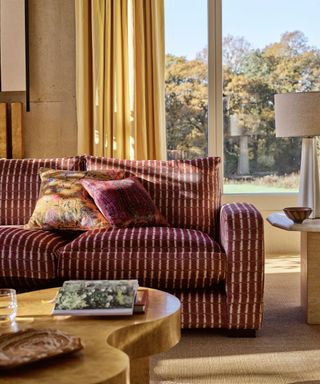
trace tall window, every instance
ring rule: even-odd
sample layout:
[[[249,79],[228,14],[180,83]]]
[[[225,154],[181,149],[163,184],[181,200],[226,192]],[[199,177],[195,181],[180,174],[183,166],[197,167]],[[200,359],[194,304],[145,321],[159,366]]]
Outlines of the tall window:
[[[320,90],[320,41],[317,15],[320,10],[320,2],[312,0],[270,0],[266,2],[251,0],[222,0],[222,10],[223,42],[222,40],[224,116],[224,191],[237,193],[246,192],[289,192],[298,190],[301,146],[301,138],[275,138],[274,115],[274,94],[279,93]]]
[[[166,118],[167,140],[167,159],[203,157],[207,155],[208,105],[207,24],[207,0],[165,0],[166,56]]]
[[[317,16],[320,12],[320,2],[316,0],[270,0],[266,2],[254,0],[222,0],[222,57],[214,57],[222,61],[223,75],[223,91],[221,95],[223,108],[223,126],[214,128],[223,130],[223,139],[219,144],[223,153],[224,177],[224,193],[235,193],[297,192],[299,181],[301,138],[276,138],[274,123],[274,94],[278,93],[320,90],[320,36]],[[216,63],[210,61],[207,65],[207,0],[166,0],[166,36],[167,58],[166,89],[168,157],[176,156],[189,158],[214,152],[208,146],[207,122],[208,108],[214,101],[208,100],[207,83],[207,74]],[[202,30],[202,39],[197,35]]]

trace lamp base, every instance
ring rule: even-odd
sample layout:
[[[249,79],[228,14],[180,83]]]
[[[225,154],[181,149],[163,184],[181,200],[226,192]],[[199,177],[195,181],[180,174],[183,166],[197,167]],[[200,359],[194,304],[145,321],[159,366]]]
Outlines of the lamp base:
[[[300,180],[300,186],[299,191],[298,202],[299,206],[308,207],[312,208],[312,212],[309,218],[320,218],[320,198],[319,175],[319,170],[316,146],[316,140],[313,136],[312,138],[303,138],[302,145],[301,163]]]

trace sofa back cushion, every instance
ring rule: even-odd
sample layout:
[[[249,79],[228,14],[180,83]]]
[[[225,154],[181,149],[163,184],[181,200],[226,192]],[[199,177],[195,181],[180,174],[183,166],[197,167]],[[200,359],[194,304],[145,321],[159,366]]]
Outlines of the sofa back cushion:
[[[133,175],[139,178],[163,216],[165,217],[170,226],[181,228],[187,228],[199,230],[214,236],[216,234],[218,214],[220,207],[220,197],[219,170],[218,166],[220,162],[220,158],[216,157],[212,157],[190,160],[172,160],[168,161],[146,160],[122,160],[102,157],[86,156],[86,166],[87,170],[105,169],[121,169],[127,171],[128,175]]]
[[[41,181],[38,172],[39,168],[43,167],[55,169],[81,170],[81,157],[70,157],[68,158],[42,159],[0,159],[0,225],[21,225],[27,223],[33,212],[38,196]]]

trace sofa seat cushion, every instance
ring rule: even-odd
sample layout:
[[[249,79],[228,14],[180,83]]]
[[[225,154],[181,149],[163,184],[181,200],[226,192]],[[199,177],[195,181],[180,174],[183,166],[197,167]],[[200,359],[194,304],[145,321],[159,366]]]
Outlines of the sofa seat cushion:
[[[75,238],[74,234],[68,234],[53,232],[34,230],[27,230],[20,226],[0,226],[0,282],[2,285],[7,281],[17,281],[21,279],[24,287],[26,279],[33,280],[49,281],[56,278],[56,265],[54,253],[58,248],[65,245]]]
[[[107,231],[101,230],[88,231],[58,250],[58,275],[63,279],[138,279],[140,285],[159,288],[197,288],[211,287],[225,279],[225,256],[218,243],[201,231],[187,229],[164,227],[141,227],[139,228],[115,228]]]

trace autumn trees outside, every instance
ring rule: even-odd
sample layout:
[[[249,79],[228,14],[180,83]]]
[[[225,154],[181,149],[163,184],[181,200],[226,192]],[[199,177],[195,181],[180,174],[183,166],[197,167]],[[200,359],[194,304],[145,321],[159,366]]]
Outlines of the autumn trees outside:
[[[261,49],[254,49],[242,37],[226,36],[223,42],[224,96],[224,167],[225,177],[230,179],[250,177],[255,178],[267,175],[279,176],[298,172],[300,167],[301,138],[275,138],[274,117],[274,94],[278,93],[320,90],[320,50],[309,45],[306,36],[301,31],[285,32],[278,41]],[[166,66],[166,113],[168,158],[178,157],[191,158],[207,155],[208,83],[207,52],[205,48],[193,61],[182,57],[167,55]]]

